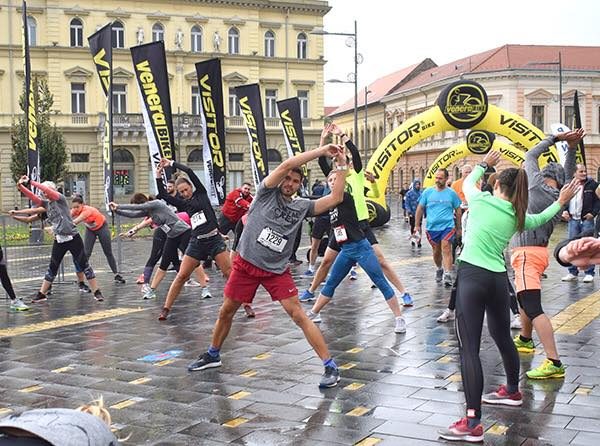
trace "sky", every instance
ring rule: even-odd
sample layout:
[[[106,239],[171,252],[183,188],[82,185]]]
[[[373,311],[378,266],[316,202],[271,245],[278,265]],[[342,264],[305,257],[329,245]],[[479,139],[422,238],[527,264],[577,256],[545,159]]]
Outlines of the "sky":
[[[439,65],[506,44],[532,44],[600,46],[600,0],[573,0],[567,1],[547,0],[503,0],[499,2],[467,0],[420,0],[415,1],[393,0],[328,0],[332,9],[324,18],[324,30],[331,32],[353,32],[354,20],[357,20],[358,50],[363,57],[363,63],[358,66],[358,90],[380,77],[421,61],[428,57]],[[324,80],[335,79],[347,80],[347,75],[353,72],[353,47],[346,46],[346,36],[323,36],[326,60]],[[336,106],[353,97],[353,84],[325,83],[325,106]]]

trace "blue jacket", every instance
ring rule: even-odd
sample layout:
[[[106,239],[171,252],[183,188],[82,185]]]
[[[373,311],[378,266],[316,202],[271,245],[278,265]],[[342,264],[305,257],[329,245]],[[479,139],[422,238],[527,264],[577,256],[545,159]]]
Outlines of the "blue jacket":
[[[416,215],[416,211],[422,192],[421,188],[415,190],[415,183],[421,185],[420,179],[414,179],[409,189],[404,198],[405,202],[405,208],[408,213],[412,215]]]

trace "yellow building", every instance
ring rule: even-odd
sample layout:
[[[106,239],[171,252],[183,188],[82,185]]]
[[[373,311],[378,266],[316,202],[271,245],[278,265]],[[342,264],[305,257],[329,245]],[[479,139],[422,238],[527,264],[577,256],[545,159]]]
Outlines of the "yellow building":
[[[248,139],[233,89],[237,85],[257,82],[261,86],[270,162],[273,166],[286,157],[286,149],[275,105],[276,100],[296,96],[300,97],[307,149],[317,145],[323,121],[323,37],[311,34],[312,29],[323,26],[323,16],[330,10],[326,1],[256,0],[250,3],[238,0],[117,1],[113,0],[30,0],[27,7],[31,46],[31,67],[34,76],[45,78],[54,97],[53,121],[63,131],[69,152],[69,174],[64,182],[65,194],[81,193],[94,205],[102,204],[103,186],[100,143],[104,104],[104,98],[87,43],[87,37],[108,22],[113,22],[113,40],[116,47],[113,56],[113,122],[115,193],[117,200],[125,201],[133,191],[148,191],[152,177],[140,104],[129,47],[159,39],[164,41],[166,46],[175,139],[178,146],[177,158],[202,173],[202,135],[198,111],[198,91],[194,63],[218,56],[222,61],[224,105],[226,120],[228,190],[250,180]],[[3,93],[0,112],[0,202],[5,210],[21,202],[9,170],[11,152],[10,125],[22,112],[17,103],[22,92],[23,74],[21,51],[21,0],[7,0],[0,9],[0,89]]]

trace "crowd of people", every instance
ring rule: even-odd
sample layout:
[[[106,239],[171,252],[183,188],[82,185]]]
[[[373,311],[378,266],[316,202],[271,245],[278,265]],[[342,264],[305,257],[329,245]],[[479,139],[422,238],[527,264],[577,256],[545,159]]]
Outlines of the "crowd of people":
[[[382,295],[394,318],[392,332],[402,334],[408,330],[402,307],[412,307],[414,300],[386,258],[370,226],[366,198],[379,195],[373,176],[367,172],[356,146],[335,124],[328,124],[322,132],[320,147],[284,160],[258,186],[254,196],[249,182],[229,192],[220,213],[216,213],[205,187],[190,167],[163,158],[154,172],[158,194],[134,193],[130,203],[109,203],[112,212],[141,221],[120,236],[133,238],[143,226],[153,229],[152,248],[140,279],[143,299],[157,299],[157,290],[171,264],[178,271],[166,294],[158,320],[172,317],[175,302],[186,284],[199,285],[201,298],[212,297],[203,265],[213,261],[226,279],[223,298],[209,345],[187,369],[198,371],[222,366],[220,352],[240,306],[249,318],[256,316],[251,304],[261,284],[301,330],[325,367],[318,386],[325,389],[337,385],[341,374],[318,325],[323,311],[345,277],[355,278],[358,264]],[[473,442],[483,441],[481,403],[518,406],[524,401],[519,389],[519,353],[535,352],[532,333],[535,329],[547,356],[543,363],[526,373],[529,379],[560,379],[566,374],[558,353],[550,320],[543,312],[541,279],[549,263],[548,244],[558,220],[568,220],[569,239],[559,244],[553,256],[569,270],[563,281],[577,281],[579,270],[585,270],[583,282],[594,281],[594,264],[600,261],[600,242],[593,237],[595,217],[600,209],[600,187],[588,177],[584,166],[575,162],[576,147],[585,134],[581,129],[548,137],[526,153],[524,166],[495,172],[501,155],[491,150],[477,166],[463,165],[462,178],[449,185],[448,170],[438,169],[433,186],[424,190],[419,178],[403,191],[403,206],[410,229],[411,249],[421,249],[423,230],[432,249],[435,281],[451,289],[449,306],[437,320],[441,322],[454,321],[459,345],[462,380],[466,402],[466,416],[439,433],[443,439]],[[49,266],[32,304],[45,302],[64,255],[71,252],[81,291],[89,291],[98,302],[104,299],[89,259],[97,238],[117,284],[125,283],[114,259],[107,217],[75,196],[70,203],[51,181],[38,183],[23,175],[16,187],[32,202],[32,208],[9,212],[17,220],[26,223],[41,219],[50,225],[54,239]],[[484,315],[505,367],[507,382],[491,393],[483,394],[483,373],[479,353]],[[301,237],[303,220],[311,218],[311,243],[305,276],[313,281],[300,295],[289,268],[299,263],[295,255]],[[558,141],[566,141],[568,148],[565,166],[553,162],[539,168],[539,156]],[[15,295],[5,264],[0,256],[0,278],[15,311],[25,311],[30,307]],[[308,194],[302,166],[316,159],[327,181],[316,181]],[[164,183],[165,170],[178,171],[177,178]],[[515,272],[514,288],[507,272],[507,262]],[[228,253],[226,239],[233,233],[233,250]],[[83,239],[76,225],[84,224]],[[326,143],[332,135],[340,144]],[[513,339],[511,328],[521,329]],[[198,282],[190,282],[194,273]]]

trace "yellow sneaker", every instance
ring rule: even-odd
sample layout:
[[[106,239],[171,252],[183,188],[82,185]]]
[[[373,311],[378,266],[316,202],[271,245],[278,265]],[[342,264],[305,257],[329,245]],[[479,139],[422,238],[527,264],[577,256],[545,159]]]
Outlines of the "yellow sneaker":
[[[518,352],[523,353],[534,353],[535,351],[535,346],[532,340],[525,342],[521,340],[520,335],[516,335],[513,339],[515,346],[516,347]]]
[[[559,367],[555,366],[551,360],[545,359],[541,365],[536,368],[526,372],[527,377],[531,379],[539,379],[562,378],[565,376],[565,368],[563,364]]]

